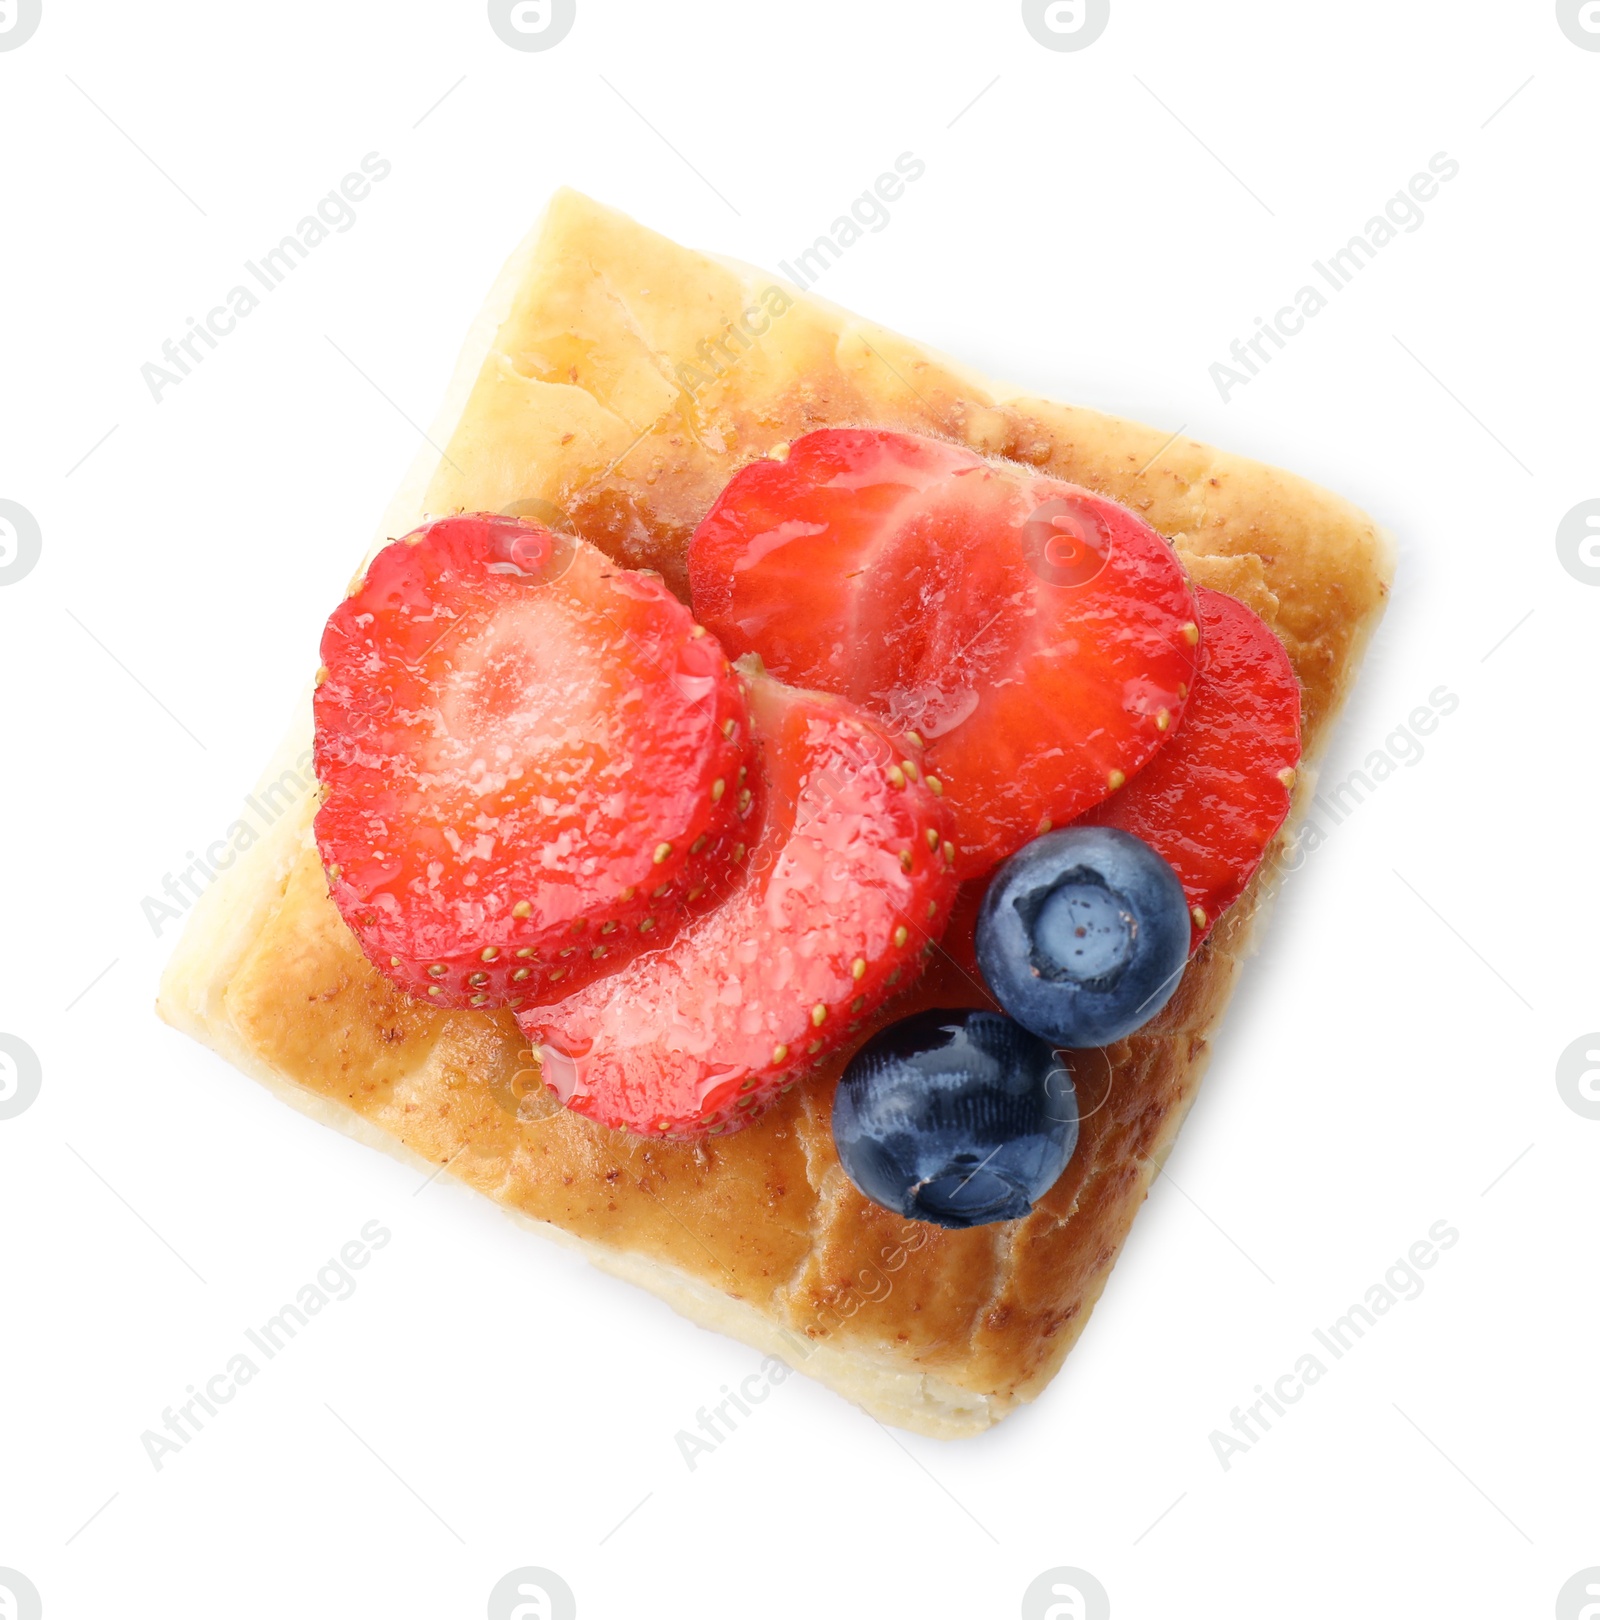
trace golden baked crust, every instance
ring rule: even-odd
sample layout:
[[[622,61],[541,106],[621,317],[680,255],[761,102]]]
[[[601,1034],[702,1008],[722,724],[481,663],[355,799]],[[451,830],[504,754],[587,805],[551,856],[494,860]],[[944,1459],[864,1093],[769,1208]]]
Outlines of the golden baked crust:
[[[694,1144],[634,1140],[562,1111],[547,1095],[511,1015],[436,1012],[396,991],[367,963],[330,902],[310,836],[309,710],[305,704],[268,778],[293,805],[198,905],[163,982],[159,1012],[309,1112],[368,1140],[439,1166],[687,1312],[821,1378],[883,1420],[937,1436],[977,1432],[1044,1388],[1084,1325],[1149,1185],[1189,1106],[1272,876],[1266,868],[1210,936],[1156,1023],[1081,1066],[1082,1136],[1067,1173],[1027,1220],[958,1233],[900,1220],[859,1197],[838,1166],[828,1125],[837,1062],[743,1132]],[[734,468],[815,427],[865,423],[941,435],[1088,486],[1136,508],[1175,542],[1195,578],[1250,604],[1283,638],[1303,687],[1307,762],[1318,756],[1388,592],[1392,550],[1372,521],[1343,501],[1288,474],[1138,425],[1008,392],[913,344],[761,273],[688,251],[571,192],[562,192],[506,267],[470,337],[432,439],[392,506],[376,545],[448,510],[521,508],[550,520],[553,506],[623,563],[657,569],[685,595],[685,544]],[[922,1005],[972,1004],[973,986],[937,957],[925,980],[879,1021]],[[1309,797],[1311,770],[1302,769],[1296,798]]]

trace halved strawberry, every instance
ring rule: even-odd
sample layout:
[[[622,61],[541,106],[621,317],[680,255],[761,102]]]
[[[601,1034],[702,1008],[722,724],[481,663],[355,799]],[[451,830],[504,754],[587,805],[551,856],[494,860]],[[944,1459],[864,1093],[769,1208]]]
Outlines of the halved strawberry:
[[[1288,654],[1272,631],[1249,609],[1226,595],[1202,587],[1197,593],[1202,630],[1201,665],[1185,718],[1176,737],[1139,776],[1082,818],[1087,823],[1121,828],[1145,840],[1175,868],[1190,906],[1194,948],[1244,888],[1288,812],[1294,772],[1300,756],[1300,692]]]
[[[691,539],[689,568],[696,610],[734,656],[753,650],[785,681],[843,694],[896,729],[909,728],[927,742],[923,766],[952,803],[960,876],[976,876],[1049,826],[1074,819],[1142,768],[1178,723],[1194,673],[1198,635],[1191,591],[1174,549],[1136,515],[1100,495],[940,441],[894,432],[830,428],[796,439],[786,460],[752,462],[734,476]]]
[[[543,1078],[570,1108],[610,1125],[654,1136],[691,1136],[738,1127],[821,1057],[859,1030],[863,1018],[920,970],[927,941],[938,937],[956,889],[945,809],[885,733],[840,699],[795,690],[752,672],[749,703],[768,797],[765,822],[745,861],[743,875],[712,911],[688,920],[673,940],[553,1006],[526,1009],[518,1022],[539,1051]]]
[[[519,1005],[567,992],[667,932],[728,863],[753,797],[743,778],[752,755],[742,686],[719,645],[656,578],[624,570],[587,543],[511,518],[463,515],[429,524],[380,552],[359,588],[331,615],[321,644],[325,670],[315,697],[317,773],[325,794],[315,831],[336,904],[373,963],[407,990],[445,1006]]]

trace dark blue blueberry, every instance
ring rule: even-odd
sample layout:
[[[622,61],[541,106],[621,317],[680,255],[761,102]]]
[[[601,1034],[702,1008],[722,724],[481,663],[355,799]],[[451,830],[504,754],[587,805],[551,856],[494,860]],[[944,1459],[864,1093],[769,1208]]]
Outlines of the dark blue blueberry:
[[[1169,864],[1143,841],[1118,829],[1076,826],[1037,837],[1000,867],[982,901],[976,931],[977,959],[994,997],[1016,1020],[1047,1041],[1071,1048],[1098,1048],[1125,1037],[1154,1017],[1174,992],[1190,952],[1191,922],[1182,886]]]
[[[852,1059],[835,1092],[833,1134],[843,1168],[858,1189],[875,1202],[904,1216],[956,1229],[1023,1217],[1055,1182],[1070,1159],[1078,1138],[1078,1109],[1070,1072],[1049,1046],[1000,1013],[983,1010],[917,1012],[876,1034]]]

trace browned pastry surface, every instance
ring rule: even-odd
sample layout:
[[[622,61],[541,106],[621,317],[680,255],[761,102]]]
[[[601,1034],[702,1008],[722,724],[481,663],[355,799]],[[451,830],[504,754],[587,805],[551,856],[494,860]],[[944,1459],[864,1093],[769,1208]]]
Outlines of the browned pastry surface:
[[[1077,1066],[1083,1133],[1067,1173],[1027,1220],[958,1233],[902,1220],[863,1200],[839,1170],[828,1124],[837,1061],[740,1134],[692,1144],[634,1140],[563,1112],[546,1094],[511,1014],[438,1013],[395,990],[367,963],[330,902],[309,834],[311,794],[199,906],[162,987],[161,1013],[329,1122],[427,1159],[521,1214],[582,1242],[593,1260],[655,1290],[698,1319],[783,1355],[887,1420],[937,1435],[977,1431],[1044,1387],[1082,1328],[1192,1097],[1269,879],[1264,871],[1213,932],[1155,1024]],[[817,426],[859,423],[941,435],[1091,487],[1136,508],[1175,542],[1195,579],[1247,602],[1284,640],[1302,685],[1308,760],[1319,753],[1386,596],[1391,550],[1371,521],[1343,501],[1288,474],[1101,414],[1012,395],[913,344],[755,272],[690,252],[581,197],[564,192],[510,263],[473,335],[430,454],[397,500],[379,541],[451,509],[517,509],[572,525],[627,565],[657,569],[686,596],[685,547],[694,527],[736,467]],[[977,1004],[982,992],[938,952],[922,984],[881,1013],[873,1028],[917,1006]],[[304,759],[305,720],[270,776]]]

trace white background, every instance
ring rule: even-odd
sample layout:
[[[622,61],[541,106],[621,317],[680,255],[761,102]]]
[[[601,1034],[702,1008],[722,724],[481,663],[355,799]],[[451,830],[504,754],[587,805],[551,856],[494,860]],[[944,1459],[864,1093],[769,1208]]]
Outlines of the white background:
[[[48,1616],[482,1616],[490,1587],[518,1564],[560,1571],[585,1615],[1010,1615],[1046,1567],[1092,1570],[1118,1616],[1548,1615],[1573,1572],[1600,1563],[1595,1238],[1600,1125],[1564,1105],[1554,1079],[1560,1052],[1600,1022],[1593,822],[1599,594],[1562,571],[1554,540],[1563,513],[1600,493],[1594,400],[1600,59],[1562,36],[1551,4],[1116,0],[1103,38],[1074,54],[1037,45],[1012,4],[581,0],[570,37],[542,54],[508,49],[475,4],[110,5],[47,0],[38,34],[0,62],[0,492],[39,520],[42,560],[0,593],[1,1026],[40,1055],[42,1095],[0,1129],[0,1562],[34,1581]],[[1230,1015],[1202,1096],[1081,1344],[1045,1397],[976,1442],[898,1438],[798,1376],[691,1473],[673,1437],[759,1359],[509,1224],[491,1205],[314,1126],[153,1018],[154,986],[177,929],[155,937],[140,902],[234,819],[314,660],[319,628],[406,466],[490,279],[556,185],[573,184],[681,240],[772,267],[814,239],[905,150],[928,170],[818,290],[997,375],[1289,466],[1353,497],[1399,537],[1399,584],[1327,767],[1342,778],[1443,684],[1460,706],[1292,878]],[[371,1218],[394,1232],[349,1301],[334,1306],[158,1474],[139,1439]],[[157,406],[139,371],[372,150],[394,166],[340,233]],[[1263,374],[1224,405],[1207,372],[1441,150],[1462,172]],[[1209,1439],[1440,1219],[1460,1242],[1261,1442],[1222,1469]]]

